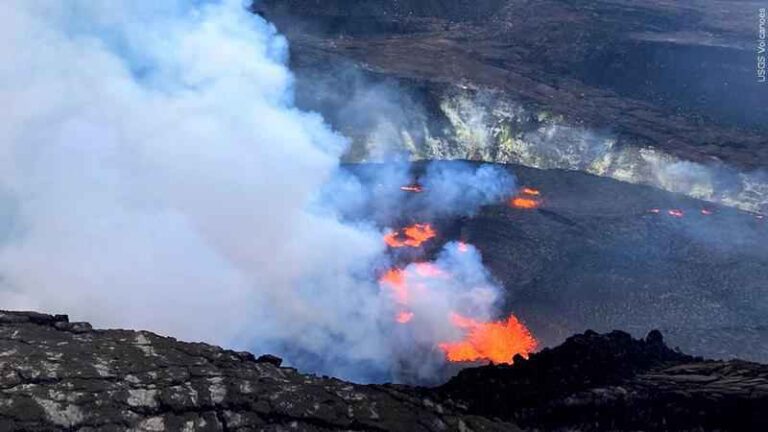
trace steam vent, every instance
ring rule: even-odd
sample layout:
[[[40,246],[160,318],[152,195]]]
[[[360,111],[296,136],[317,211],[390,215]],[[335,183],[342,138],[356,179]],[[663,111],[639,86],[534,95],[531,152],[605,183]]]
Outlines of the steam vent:
[[[142,0],[82,1],[2,0],[0,98],[7,108],[0,120],[0,432],[390,431],[394,432],[587,431],[768,431],[768,30],[768,4],[748,0],[648,1],[604,0]]]

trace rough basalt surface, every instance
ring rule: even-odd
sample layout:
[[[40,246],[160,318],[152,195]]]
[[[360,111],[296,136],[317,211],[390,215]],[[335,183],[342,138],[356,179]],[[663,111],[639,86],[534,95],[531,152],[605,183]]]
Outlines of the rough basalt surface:
[[[357,431],[489,431],[516,430],[515,426],[466,414],[460,415],[424,397],[411,396],[392,387],[355,385],[335,379],[302,374],[293,369],[279,367],[279,359],[268,355],[256,360],[252,354],[229,351],[205,344],[181,342],[147,332],[120,330],[94,330],[86,323],[70,323],[64,315],[53,316],[34,313],[0,312],[0,431],[167,431],[214,431],[289,430],[312,431],[344,430]]]
[[[470,217],[433,221],[439,237],[427,244],[432,257],[440,251],[444,243],[459,240],[472,244],[480,251],[485,265],[505,289],[503,314],[513,313],[525,322],[543,346],[556,346],[572,335],[590,328],[602,334],[619,328],[639,338],[654,329],[660,329],[671,346],[679,347],[686,353],[713,359],[739,359],[768,363],[768,222],[752,215],[645,186],[634,185],[573,171],[539,170],[520,166],[500,165],[516,176],[519,185],[540,189],[542,204],[537,210],[516,209],[502,201],[484,207]],[[373,164],[349,166],[363,180],[376,177],[371,171],[380,168]],[[422,175],[428,163],[413,163],[412,178]],[[401,225],[425,220],[407,213]],[[667,212],[677,208],[685,216],[675,218]],[[464,162],[438,162],[447,168]],[[407,200],[421,200],[418,194],[409,194]],[[705,208],[713,214],[701,214]]]
[[[354,85],[341,65],[348,64],[377,76],[398,80],[400,87],[424,96],[426,108],[449,93],[445,88],[491,89],[524,105],[527,109],[564,117],[568,123],[612,132],[623,142],[643,147],[649,145],[684,159],[707,162],[717,159],[744,168],[762,168],[768,163],[765,129],[768,113],[763,104],[768,87],[758,82],[755,73],[755,42],[759,2],[736,0],[699,0],[684,3],[661,0],[638,2],[623,0],[453,0],[433,1],[411,0],[262,0],[254,3],[254,10],[272,20],[291,42],[292,66],[298,72],[299,104],[322,112],[334,125],[343,129],[345,121],[335,121],[332,105],[350,94]],[[430,125],[441,125],[439,109],[434,108]],[[336,82],[328,91],[319,83]]]
[[[66,316],[25,312],[0,312],[0,431],[123,431],[203,431],[290,430],[313,431],[341,430],[360,431],[500,431],[530,430],[768,430],[768,366],[740,361],[718,362],[691,357],[666,347],[659,332],[652,332],[642,341],[618,331],[602,335],[592,332],[571,337],[561,346],[532,355],[528,361],[518,357],[514,366],[492,365],[465,370],[441,387],[431,388],[385,385],[358,385],[331,378],[308,375],[281,366],[280,358],[229,351],[205,344],[181,342],[147,332],[123,330],[94,330],[88,323],[70,323]]]
[[[518,358],[514,366],[490,366],[465,370],[437,391],[478,414],[515,421],[523,427],[541,430],[746,430],[763,431],[768,429],[768,366],[741,361],[719,362],[694,358],[669,349],[658,331],[651,332],[645,340],[635,340],[627,333],[616,331],[603,335],[591,332],[571,337],[561,346],[532,355],[529,360]]]

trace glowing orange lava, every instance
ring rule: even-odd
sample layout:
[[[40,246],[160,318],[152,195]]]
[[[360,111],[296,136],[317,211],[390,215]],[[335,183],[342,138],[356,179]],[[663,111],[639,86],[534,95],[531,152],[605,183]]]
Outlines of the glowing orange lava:
[[[392,232],[385,235],[384,238],[385,243],[390,247],[394,248],[413,247],[419,247],[424,243],[432,238],[436,237],[436,232],[430,224],[416,224],[406,228],[400,232]]]
[[[379,282],[390,289],[395,301],[400,304],[407,304],[409,299],[409,292],[406,284],[404,271],[400,269],[390,269],[380,278]]]
[[[402,311],[397,314],[396,318],[396,322],[400,324],[406,324],[410,322],[413,318],[415,313],[406,311]]]
[[[400,188],[402,191],[414,193],[420,193],[424,190],[422,186],[417,184],[411,184],[409,185],[403,186]]]
[[[416,272],[419,276],[426,277],[431,277],[435,278],[440,277],[447,277],[448,275],[438,267],[431,263],[416,263],[414,266]]]
[[[510,203],[512,207],[520,209],[535,209],[540,206],[540,202],[535,199],[523,197],[514,197]]]
[[[701,212],[702,215],[709,216],[713,214],[714,212],[712,210],[706,209],[702,209]]]
[[[532,196],[540,196],[541,192],[537,189],[529,187],[523,187],[520,191],[521,194]]]
[[[468,244],[463,242],[459,242],[458,244],[458,248],[459,252],[464,253],[468,252],[469,250],[469,246]]]
[[[489,360],[495,363],[512,363],[514,356],[518,354],[525,358],[538,347],[538,342],[524,325],[513,314],[505,321],[483,323],[454,313],[451,317],[453,325],[467,332],[464,340],[459,342],[439,343],[439,348],[443,350],[448,360],[452,362],[467,362],[485,360]]]
[[[668,214],[673,217],[680,218],[684,217],[684,211],[679,209],[670,209],[669,211],[668,209]]]
[[[538,198],[541,196],[541,192],[537,189],[529,187],[522,187],[517,195],[510,200],[510,204],[513,208],[524,209],[535,209],[541,207],[541,200]]]

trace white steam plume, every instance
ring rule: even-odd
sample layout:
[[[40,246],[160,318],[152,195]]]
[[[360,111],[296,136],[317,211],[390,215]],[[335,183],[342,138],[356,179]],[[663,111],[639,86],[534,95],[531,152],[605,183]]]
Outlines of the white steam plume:
[[[374,220],[381,226],[396,224],[404,220],[425,220],[453,216],[472,216],[483,206],[500,203],[517,192],[517,178],[508,170],[496,165],[470,163],[462,161],[443,161],[428,164],[421,176],[413,178],[408,163],[391,163],[379,165],[363,165],[353,167],[354,173],[344,170],[338,171],[324,188],[320,201],[336,210],[340,216],[348,220]],[[413,184],[423,187],[423,192],[416,194],[403,193],[401,187]]]
[[[17,204],[13,237],[0,251],[1,301],[4,308],[66,312],[102,326],[146,328],[181,337],[233,345],[257,342],[260,350],[266,340],[290,340],[317,352],[346,349],[351,358],[383,359],[386,346],[379,338],[377,297],[355,277],[383,249],[377,232],[352,228],[307,210],[311,198],[335,169],[347,142],[327,128],[318,116],[299,112],[291,106],[292,77],[284,65],[286,42],[265,22],[246,13],[239,1],[197,3],[187,2],[124,1],[118,2],[14,0],[0,4],[3,21],[0,78],[0,97],[10,108],[0,123],[0,185]],[[355,326],[348,325],[351,316],[358,318]]]
[[[293,108],[292,76],[285,66],[286,43],[269,24],[245,11],[239,0],[207,1],[90,1],[7,0],[1,3],[0,98],[7,108],[0,123],[0,193],[8,234],[0,245],[0,303],[4,309],[31,309],[68,314],[101,326],[144,328],[187,339],[207,341],[261,352],[303,350],[312,360],[298,366],[366,381],[390,372],[398,339],[394,334],[390,300],[380,293],[371,270],[386,261],[380,231],[365,223],[343,223],[337,215],[343,212],[317,199],[324,185],[333,177],[348,142],[328,129],[320,117]],[[331,187],[340,208],[356,205],[342,198],[348,189]],[[455,290],[444,290],[441,304],[455,304]],[[477,303],[486,316],[488,303]]]

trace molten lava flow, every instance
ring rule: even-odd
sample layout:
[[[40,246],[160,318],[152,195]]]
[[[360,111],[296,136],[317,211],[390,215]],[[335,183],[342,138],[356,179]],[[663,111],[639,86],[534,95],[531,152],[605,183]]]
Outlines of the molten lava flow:
[[[537,189],[529,187],[524,187],[520,190],[521,194],[532,196],[540,196],[541,192]]]
[[[527,328],[512,314],[506,321],[483,323],[454,313],[451,317],[453,325],[467,332],[466,337],[461,342],[442,343],[438,345],[445,353],[447,359],[452,362],[466,362],[484,360],[489,360],[495,363],[512,363],[514,356],[519,354],[525,358],[537,348],[538,343]]]
[[[684,217],[684,211],[679,209],[670,209],[669,211],[668,209],[668,214],[673,217],[680,218]]]
[[[535,209],[540,206],[540,202],[535,199],[523,197],[514,197],[510,202],[512,207],[520,209]]]
[[[443,278],[448,276],[445,272],[435,265],[431,263],[416,263],[414,266],[416,272],[419,276],[426,277],[438,278],[439,277]]]
[[[385,243],[390,247],[394,248],[413,247],[420,247],[423,243],[437,236],[435,231],[430,224],[416,224],[406,228],[400,232],[392,232],[385,235],[384,238]]]
[[[414,193],[420,193],[424,190],[422,186],[417,184],[411,184],[409,185],[403,186],[400,188],[402,191]]]
[[[537,189],[529,187],[522,187],[517,196],[513,197],[510,201],[510,205],[514,208],[523,209],[534,209],[539,208],[541,204],[541,200],[538,198],[541,196],[541,192]]]
[[[702,215],[707,216],[713,215],[714,212],[711,210],[704,208],[706,209],[702,209],[701,212]]]
[[[408,288],[406,284],[404,271],[400,269],[390,269],[379,280],[380,284],[388,287],[391,291],[395,301],[400,304],[408,304],[409,296]]]
[[[459,242],[458,244],[458,248],[459,252],[464,253],[468,252],[469,250],[469,246],[468,244],[463,242]]]
[[[396,322],[400,324],[406,324],[410,322],[413,318],[415,313],[407,311],[402,311],[397,314],[396,318]]]

